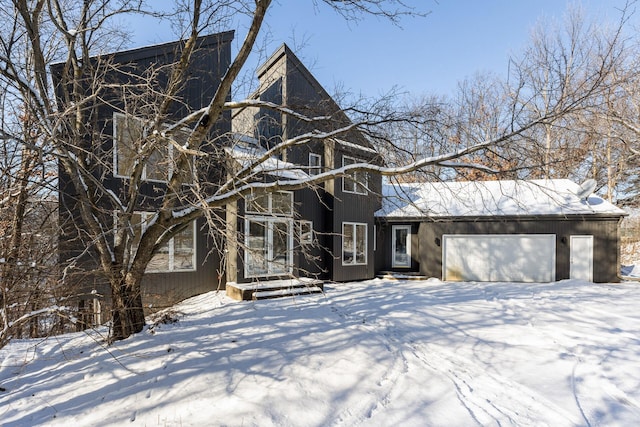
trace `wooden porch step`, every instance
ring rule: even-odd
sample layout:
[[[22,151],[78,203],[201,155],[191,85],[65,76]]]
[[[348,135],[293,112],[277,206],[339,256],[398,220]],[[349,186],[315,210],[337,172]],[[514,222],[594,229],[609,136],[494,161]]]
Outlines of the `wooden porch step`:
[[[241,283],[229,282],[226,286],[226,292],[229,297],[238,300],[253,300],[277,298],[282,297],[318,293],[323,292],[323,282],[320,280],[305,278],[300,278],[296,279],[288,279],[265,281],[250,283]]]
[[[322,293],[323,291],[320,287],[316,286],[306,286],[304,287],[300,287],[286,288],[268,291],[255,291],[253,294],[253,300],[269,299],[282,297],[308,294],[317,293]]]

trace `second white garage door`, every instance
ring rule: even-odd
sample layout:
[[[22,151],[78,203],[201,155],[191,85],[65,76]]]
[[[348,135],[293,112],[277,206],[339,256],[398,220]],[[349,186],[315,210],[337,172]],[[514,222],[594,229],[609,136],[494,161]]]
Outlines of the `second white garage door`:
[[[453,281],[500,281],[523,282],[550,282],[555,280],[555,235],[549,234],[542,235],[444,235],[442,240],[443,260],[443,279]]]

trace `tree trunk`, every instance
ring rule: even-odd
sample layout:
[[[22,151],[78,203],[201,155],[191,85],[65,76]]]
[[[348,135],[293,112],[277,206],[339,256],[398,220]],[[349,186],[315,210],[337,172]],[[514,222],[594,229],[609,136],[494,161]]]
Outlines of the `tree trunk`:
[[[142,277],[137,278],[127,274],[124,278],[111,284],[112,296],[112,317],[113,325],[109,342],[125,339],[135,333],[141,332],[145,324],[145,318],[141,293],[141,283]]]

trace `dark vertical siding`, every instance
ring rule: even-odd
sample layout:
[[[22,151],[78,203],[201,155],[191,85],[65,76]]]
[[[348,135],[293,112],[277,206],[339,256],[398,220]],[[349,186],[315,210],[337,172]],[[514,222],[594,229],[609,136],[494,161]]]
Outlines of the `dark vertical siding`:
[[[373,278],[376,272],[375,264],[374,239],[378,236],[374,236],[375,229],[374,213],[381,205],[380,194],[370,191],[366,194],[355,194],[343,191],[343,178],[334,179],[333,189],[335,202],[333,212],[333,233],[337,236],[333,240],[332,276],[334,281],[344,281],[363,280]],[[342,265],[342,225],[345,222],[367,223],[367,244],[368,252],[366,265]],[[367,161],[366,154],[360,151],[354,152],[343,151],[340,147],[336,147],[335,163],[332,167],[342,167],[343,156],[355,157]],[[379,175],[369,174],[368,181],[370,188],[379,188],[381,179]]]
[[[570,271],[570,235],[590,235],[594,237],[593,270],[593,282],[619,282],[619,255],[618,218],[547,218],[514,220],[510,219],[503,219],[467,221],[423,221],[419,223],[417,234],[412,241],[412,256],[420,273],[432,277],[442,278],[442,235],[447,234],[554,234],[556,238],[556,280],[568,279]],[[401,221],[391,223],[382,223],[379,234],[377,264],[378,271],[391,270],[391,224],[403,224]],[[417,253],[413,252],[414,247],[418,248]]]
[[[187,298],[203,293],[224,288],[224,275],[220,275],[220,257],[218,251],[220,242],[214,242],[213,238],[204,231],[208,227],[203,219],[199,219],[196,224],[196,270],[192,271],[165,273],[149,273],[145,274],[142,285],[143,299],[146,308],[160,308],[172,305]]]
[[[297,219],[312,220],[319,245],[315,248],[301,248],[297,239],[294,245],[296,249],[294,274],[316,276],[337,281],[360,280],[374,277],[375,271],[374,246],[374,212],[380,207],[379,193],[382,180],[378,176],[368,178],[373,191],[367,195],[342,193],[342,179],[335,179],[317,188],[295,192]],[[261,99],[283,104],[299,113],[309,117],[332,116],[332,120],[317,121],[312,124],[286,115],[282,115],[282,132],[284,138],[290,138],[313,130],[328,131],[338,129],[350,123],[348,117],[340,112],[340,108],[287,47],[283,46],[259,71],[262,89]],[[304,167],[308,164],[309,152],[321,155],[324,168],[341,167],[343,154],[366,161],[373,161],[375,154],[352,147],[345,149],[338,144],[334,154],[334,142],[318,140],[289,148],[284,156],[287,161]],[[342,266],[342,226],[343,222],[367,223],[368,241],[367,265],[357,266]],[[338,137],[353,144],[369,147],[369,143],[359,132],[351,132]],[[273,89],[275,82],[281,82],[282,97]],[[305,258],[305,250],[310,256]]]
[[[217,272],[220,264],[220,256],[214,250],[213,240],[208,235],[203,222],[199,221],[196,234],[197,272],[148,273],[143,280],[144,303],[146,308],[166,306],[193,295],[215,289],[220,285]],[[201,108],[209,103],[218,86],[221,77],[230,64],[232,31],[204,37],[199,40],[199,47],[194,53],[192,66],[188,71],[189,77],[179,96],[181,102],[176,102],[172,110],[170,119],[181,118],[185,113]],[[88,242],[82,240],[82,223],[69,179],[63,172],[59,174],[59,183],[61,192],[59,214],[63,227],[61,233],[60,262],[65,264],[74,256],[85,252],[78,270],[83,270],[79,275],[67,275],[66,280],[73,280],[79,284],[90,283],[89,287],[98,291],[109,305],[110,295],[109,287],[100,275],[94,252]],[[123,108],[123,101],[115,83],[113,91],[103,93],[104,105],[100,105],[98,117],[91,117],[95,121],[91,128],[103,130],[100,138],[87,137],[86,148],[104,157],[105,161],[95,163],[92,173],[116,194],[122,194],[127,181],[113,177],[112,153],[113,145],[113,131],[112,120],[114,108]],[[120,70],[109,70],[106,79],[111,82],[123,84],[136,81],[135,75],[143,75],[150,69],[174,62],[183,42],[176,42],[116,53],[110,56],[112,62],[120,65]],[[142,183],[140,210],[154,210],[157,204],[154,196],[162,183]],[[213,137],[231,131],[230,112],[225,112],[212,131]],[[55,87],[59,97],[63,65],[52,66]],[[107,197],[97,201],[102,211],[108,215],[114,208]],[[167,73],[159,70],[154,81],[160,88],[167,80]],[[88,281],[81,278],[90,275],[94,278]],[[216,178],[212,175],[207,175],[212,183]],[[107,218],[104,223],[110,224]]]
[[[328,266],[325,248],[328,240],[332,237],[327,232],[328,228],[327,221],[327,208],[323,203],[323,190],[306,189],[295,193],[295,200],[297,216],[295,222],[294,257],[295,269],[294,274],[299,277],[305,277],[328,278],[327,271]],[[301,245],[299,241],[299,220],[303,220],[312,221],[313,225],[315,244],[311,245]]]

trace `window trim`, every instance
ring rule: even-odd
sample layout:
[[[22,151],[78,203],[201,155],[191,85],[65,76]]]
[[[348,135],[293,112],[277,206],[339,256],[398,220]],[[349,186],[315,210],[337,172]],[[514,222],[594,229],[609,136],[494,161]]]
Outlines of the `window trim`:
[[[361,172],[364,176],[364,183],[354,178],[357,178],[357,172],[353,172],[353,177],[350,175],[346,175],[342,177],[342,191],[345,193],[361,195],[368,195],[368,172]],[[351,164],[364,163],[365,162],[357,158],[345,155],[343,155],[342,160],[342,168]],[[353,183],[353,190],[346,189],[347,179]],[[347,159],[354,161],[348,164],[344,164]],[[361,187],[364,189],[361,191],[357,191]]]
[[[350,222],[342,222],[342,266],[357,266],[368,265],[368,223]],[[345,226],[349,226],[353,227],[353,244],[352,251],[355,255],[357,252],[357,236],[356,232],[359,226],[364,226],[364,262],[357,262],[357,256],[352,256],[353,262],[345,262]]]
[[[322,157],[321,155],[316,153],[311,152],[309,153],[308,162],[308,174],[312,176],[315,175],[322,173]],[[317,160],[317,164],[313,164],[312,162],[312,158]]]

